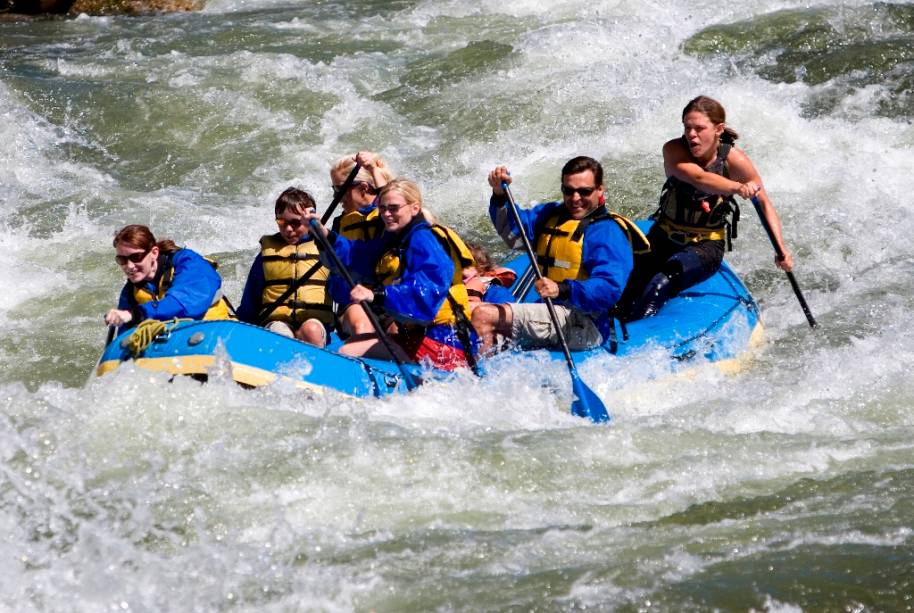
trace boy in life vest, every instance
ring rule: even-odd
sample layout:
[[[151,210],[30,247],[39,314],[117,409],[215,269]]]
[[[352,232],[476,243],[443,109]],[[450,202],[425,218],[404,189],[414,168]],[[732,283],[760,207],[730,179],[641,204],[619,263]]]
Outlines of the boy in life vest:
[[[531,209],[520,209],[518,213],[534,248],[544,278],[537,281],[535,287],[541,297],[553,299],[557,317],[570,350],[583,350],[601,345],[610,335],[610,312],[619,300],[633,267],[633,249],[627,234],[633,222],[607,211],[605,205],[602,165],[591,157],[579,156],[568,161],[561,170],[562,200],[538,205]],[[491,352],[497,334],[510,338],[525,348],[558,347],[560,341],[545,303],[513,303],[504,304],[481,303],[472,313],[472,322],[480,337],[483,351]],[[513,182],[507,168],[499,165],[487,177],[492,190],[489,213],[497,231],[509,247],[523,246],[502,184]]]
[[[305,213],[317,209],[314,200],[307,192],[291,186],[279,196],[275,204],[275,216],[279,231],[260,238],[261,251],[256,257],[249,272],[238,313],[239,320],[263,326],[276,333],[321,347],[325,347],[334,319],[331,302],[326,286],[329,272],[320,262],[316,245],[310,234]]]
[[[775,258],[775,264],[786,272],[792,271],[793,259],[783,240],[780,219],[763,186],[761,178],[748,156],[733,144],[739,135],[727,124],[724,107],[717,101],[706,96],[698,96],[687,103],[681,114],[683,134],[666,142],[662,149],[666,177],[654,223],[648,234],[652,249],[650,257],[638,262],[632,284],[638,297],[630,308],[630,319],[653,316],[671,298],[688,288],[710,277],[720,268],[725,251],[732,248],[731,240],[736,238],[739,209],[735,197],[760,199],[761,208],[784,259]]]

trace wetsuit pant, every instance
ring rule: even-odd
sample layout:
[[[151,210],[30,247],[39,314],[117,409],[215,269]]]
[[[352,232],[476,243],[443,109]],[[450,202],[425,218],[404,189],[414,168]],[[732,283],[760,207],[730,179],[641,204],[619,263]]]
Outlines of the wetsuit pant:
[[[625,290],[621,304],[625,305],[625,319],[632,320],[655,314],[666,301],[683,290],[709,278],[719,269],[724,256],[725,244],[723,240],[711,240],[682,244],[672,241],[656,223],[651,228],[647,236],[651,246],[651,253],[638,261]]]

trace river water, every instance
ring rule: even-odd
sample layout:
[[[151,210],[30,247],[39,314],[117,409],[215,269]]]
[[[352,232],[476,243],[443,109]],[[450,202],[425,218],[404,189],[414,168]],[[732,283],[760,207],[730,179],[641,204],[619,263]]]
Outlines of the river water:
[[[898,611],[914,609],[914,351],[914,228],[909,185],[914,167],[914,7],[910,4],[779,0],[711,1],[328,1],[211,0],[202,13],[136,18],[100,18],[0,23],[0,608],[11,611],[396,611],[569,610]],[[749,205],[730,261],[760,302],[767,338],[735,376],[700,367],[687,377],[651,379],[664,360],[651,354],[581,372],[615,417],[599,428],[567,415],[570,387],[562,364],[506,360],[483,382],[467,376],[402,397],[359,401],[276,386],[248,392],[218,374],[205,386],[126,368],[86,384],[106,333],[101,318],[123,283],[109,242],[116,228],[135,221],[219,260],[227,294],[237,301],[260,234],[273,232],[272,201],[286,185],[301,185],[329,203],[328,163],[359,148],[380,151],[398,173],[420,181],[428,204],[442,220],[503,255],[485,216],[488,168],[509,164],[519,200],[555,198],[561,163],[583,153],[603,161],[611,207],[638,218],[652,212],[662,179],[661,144],[681,131],[680,109],[699,92],[721,99],[781,214],[799,280],[821,328],[811,332]]]

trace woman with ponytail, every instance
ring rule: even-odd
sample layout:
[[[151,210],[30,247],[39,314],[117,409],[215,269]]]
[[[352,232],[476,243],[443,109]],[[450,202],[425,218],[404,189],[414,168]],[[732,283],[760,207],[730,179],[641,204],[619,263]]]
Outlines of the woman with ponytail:
[[[738,134],[726,124],[725,110],[719,102],[706,96],[698,96],[688,102],[682,112],[683,135],[665,143],[663,149],[664,167],[667,179],[663,187],[654,223],[648,235],[651,246],[651,256],[637,266],[632,285],[636,290],[636,298],[628,318],[635,319],[654,315],[667,300],[685,289],[710,277],[719,269],[726,249],[731,249],[731,240],[735,238],[739,211],[735,196],[747,199],[758,198],[762,210],[785,257],[776,261],[776,265],[788,272],[792,269],[792,257],[783,242],[779,217],[770,200],[759,175],[748,156],[734,145]]]
[[[178,247],[173,241],[166,239],[157,241],[148,227],[133,223],[119,230],[113,240],[116,260],[127,280],[121,292],[117,308],[110,309],[105,316],[106,324],[118,326],[133,326],[146,319],[167,320],[175,318],[210,319],[232,319],[230,306],[221,291],[221,280],[214,263],[189,249]]]

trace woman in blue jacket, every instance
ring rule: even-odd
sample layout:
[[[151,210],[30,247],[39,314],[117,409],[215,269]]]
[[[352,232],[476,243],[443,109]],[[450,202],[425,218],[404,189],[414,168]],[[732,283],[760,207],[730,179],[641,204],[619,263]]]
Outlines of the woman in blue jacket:
[[[384,223],[384,233],[368,241],[350,240],[331,231],[327,236],[341,261],[349,270],[357,284],[348,294],[353,303],[367,304],[389,316],[396,322],[396,332],[391,336],[402,352],[398,357],[402,361],[428,361],[433,367],[448,370],[467,365],[466,348],[458,336],[476,338],[468,326],[469,316],[468,295],[462,281],[462,269],[472,262],[472,255],[456,234],[444,227],[430,224],[423,215],[421,193],[414,182],[397,178],[381,189],[377,208]],[[387,359],[392,358],[375,334],[352,335],[339,352],[348,355]],[[465,325],[464,331],[458,334],[460,325]]]
[[[179,247],[172,241],[167,239],[157,242],[149,227],[133,223],[118,231],[113,241],[116,252],[115,258],[128,280],[122,289],[117,307],[108,311],[104,319],[109,325],[133,326],[146,319],[167,320],[175,318],[208,319],[232,319],[230,306],[221,291],[221,277],[215,269],[215,264],[189,249]]]

